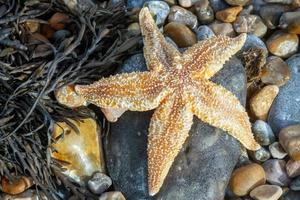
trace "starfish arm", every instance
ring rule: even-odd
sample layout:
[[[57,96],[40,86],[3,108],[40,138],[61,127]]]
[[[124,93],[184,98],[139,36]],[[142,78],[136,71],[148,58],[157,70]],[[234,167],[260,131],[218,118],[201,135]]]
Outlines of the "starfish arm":
[[[183,55],[184,60],[184,66],[187,66],[191,72],[192,76],[196,80],[198,76],[206,79],[210,78],[220,70],[226,61],[238,51],[241,49],[245,42],[246,38],[246,34],[242,34],[235,38],[231,38],[226,36],[222,36],[214,37],[210,39],[203,41],[199,42],[191,47],[186,51],[185,51]]]
[[[168,91],[163,82],[157,78],[160,77],[153,72],[141,72],[137,73],[133,72],[134,73],[126,73],[117,75],[102,79],[90,85],[75,85],[75,91],[84,98],[88,102],[96,105],[102,108],[118,109],[122,109],[136,111],[144,111],[153,109],[157,107],[160,103],[163,98],[167,95]]]
[[[162,185],[165,178],[175,158],[179,152],[183,144],[188,136],[188,133],[192,125],[193,115],[190,108],[185,105],[180,96],[179,99],[177,94],[171,97],[166,99],[155,111],[150,123],[149,129],[148,148],[148,180],[149,194],[153,195],[157,193]]]
[[[196,82],[194,81],[195,84],[187,96],[192,105],[192,111],[198,118],[207,123],[228,132],[232,136],[238,140],[248,149],[252,150],[256,150],[260,148],[260,146],[254,139],[253,135],[251,131],[251,127],[248,116],[244,108],[240,103],[238,99],[230,92],[223,87],[207,80],[200,80]]]
[[[163,69],[172,67],[180,60],[181,54],[177,49],[167,42],[162,34],[159,30],[154,21],[147,7],[146,7],[141,10],[139,15],[141,31],[144,38],[144,55],[149,70],[154,70],[159,71]]]

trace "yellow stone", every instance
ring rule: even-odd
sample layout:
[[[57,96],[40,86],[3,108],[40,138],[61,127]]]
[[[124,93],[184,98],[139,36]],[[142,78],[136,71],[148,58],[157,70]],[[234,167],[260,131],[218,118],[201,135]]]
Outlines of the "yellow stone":
[[[71,119],[67,119],[71,122],[76,126],[80,133],[77,133],[68,125],[64,122],[59,122],[55,124],[52,137],[56,138],[60,137],[63,131],[65,135],[60,138],[56,143],[52,143],[53,150],[52,153],[52,158],[60,161],[64,169],[67,169],[63,173],[70,177],[79,183],[81,183],[84,181],[96,171],[105,172],[105,166],[103,157],[102,146],[99,133],[101,132],[95,120],[91,118],[86,118],[79,121],[75,121]]]
[[[238,14],[242,11],[243,7],[241,6],[234,6],[236,7],[231,7],[224,10],[218,11],[216,14],[216,18],[221,21],[224,22],[231,23],[235,21]]]

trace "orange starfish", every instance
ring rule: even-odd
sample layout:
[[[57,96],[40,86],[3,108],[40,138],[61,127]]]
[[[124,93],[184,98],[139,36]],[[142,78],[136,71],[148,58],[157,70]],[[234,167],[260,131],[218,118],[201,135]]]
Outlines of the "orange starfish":
[[[194,115],[206,123],[224,130],[237,139],[247,148],[251,150],[256,150],[260,148],[253,137],[247,113],[236,97],[223,87],[208,80],[220,70],[225,62],[243,46],[246,38],[246,33],[234,38],[220,36],[197,43],[182,54],[175,48],[165,41],[164,37],[157,27],[148,9],[144,7],[139,14],[141,28],[144,39],[144,56],[150,71],[127,73],[104,78],[99,81],[87,86],[76,85],[75,89],[78,94],[83,96],[87,101],[105,109],[109,108],[136,111],[145,111],[157,108],[152,117],[149,128],[148,147],[148,176],[149,194],[153,195],[158,192],[174,160],[188,136],[192,123]]]

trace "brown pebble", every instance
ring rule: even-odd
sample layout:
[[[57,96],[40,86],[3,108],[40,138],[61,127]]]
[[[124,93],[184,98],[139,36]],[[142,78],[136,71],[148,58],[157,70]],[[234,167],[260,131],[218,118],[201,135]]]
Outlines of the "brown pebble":
[[[231,23],[224,23],[216,21],[212,23],[209,26],[217,36],[220,35],[225,35],[230,37],[234,37],[236,34]]]
[[[248,194],[252,189],[260,185],[264,185],[266,181],[266,177],[264,169],[259,164],[253,163],[236,169],[233,173],[229,185],[231,190],[235,195],[240,196],[244,196]]]
[[[255,95],[250,99],[250,109],[252,113],[257,119],[266,120],[270,108],[273,102],[279,91],[279,87],[275,85],[270,85],[266,86],[262,89]]]
[[[51,27],[55,29],[56,30],[61,30],[65,28],[65,24],[69,21],[69,16],[63,13],[58,12],[54,14],[53,14],[51,18],[48,21]]]
[[[296,177],[300,175],[300,161],[289,160],[286,165],[286,169],[288,176],[292,178]]]
[[[281,130],[279,134],[279,141],[282,146],[285,150],[291,157],[292,159],[296,161],[300,161],[300,125],[291,125]]]
[[[169,22],[164,28],[164,33],[174,41],[180,48],[184,47],[188,47],[191,46],[197,42],[197,39],[195,33],[191,31],[188,27],[182,24],[174,22]]]
[[[2,177],[1,183],[2,189],[3,192],[9,194],[14,195],[19,194],[23,192],[27,189],[31,187],[34,183],[33,183],[32,179],[29,178],[24,176],[20,176],[22,177],[16,177],[10,182],[6,177]]]
[[[243,7],[241,6],[234,6],[236,7],[231,7],[224,10],[218,11],[216,14],[216,18],[221,21],[224,22],[231,23],[235,21],[238,14],[242,11]]]
[[[274,185],[262,185],[257,187],[250,192],[250,196],[256,200],[278,200],[281,196],[283,192],[281,188],[281,187]]]

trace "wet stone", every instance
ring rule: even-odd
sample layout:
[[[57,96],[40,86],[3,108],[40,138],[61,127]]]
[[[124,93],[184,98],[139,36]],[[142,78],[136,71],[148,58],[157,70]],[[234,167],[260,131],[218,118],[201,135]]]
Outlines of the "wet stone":
[[[283,160],[274,159],[270,159],[263,163],[263,167],[266,173],[266,178],[269,183],[276,185],[283,186],[287,186],[290,182],[290,180],[286,172],[285,165],[286,167],[286,162]]]
[[[270,144],[274,142],[275,141],[275,137],[273,132],[271,128],[265,121],[261,120],[257,120],[252,126],[252,131],[254,135],[256,141],[261,145],[265,146]]]
[[[279,143],[280,142],[275,142],[270,145],[269,146],[269,150],[273,158],[279,159],[283,159],[287,154],[283,149]]]
[[[269,159],[270,157],[271,156],[269,151],[263,147],[262,146],[259,150],[255,151],[251,151],[249,154],[252,159],[258,162],[263,162]]]
[[[267,58],[266,63],[263,69],[262,70],[261,77],[261,81],[266,84],[271,84],[279,86],[285,85],[284,84],[289,80],[290,76],[290,71],[288,66],[284,60],[279,57],[275,56],[271,56]]]
[[[243,7],[241,6],[234,6],[236,7],[231,7],[224,10],[218,11],[216,14],[216,18],[221,21],[224,22],[226,22],[231,23],[235,21],[238,14],[242,11]]]
[[[198,27],[196,31],[198,41],[205,40],[215,36],[214,32],[207,26],[206,25],[202,25]]]
[[[279,141],[282,146],[285,150],[290,156],[293,159],[297,161],[300,161],[300,125],[291,125],[293,126],[289,126],[281,130],[279,134]]]
[[[255,189],[250,192],[250,196],[256,200],[278,200],[282,194],[283,192],[281,188],[281,187],[274,185],[262,185],[255,188]]]
[[[209,2],[208,0],[200,0],[202,1],[198,1],[194,6],[195,12],[197,16],[200,23],[201,24],[206,24],[211,23],[214,19],[214,12],[212,8],[210,7]]]
[[[209,26],[217,36],[220,35],[225,35],[230,37],[234,37],[236,35],[232,25],[231,23],[224,23],[216,21],[212,23]]]
[[[92,177],[88,181],[87,183],[89,190],[95,194],[101,194],[107,190],[112,184],[112,180],[106,174],[99,172],[95,172]]]
[[[191,46],[197,42],[197,39],[195,33],[191,31],[188,27],[183,24],[178,23],[174,22],[170,22],[164,27],[164,31],[165,35],[171,38],[180,48],[184,47],[188,47]]]
[[[147,169],[147,139],[149,122],[153,112],[128,112],[124,113],[117,122],[112,124],[111,129],[111,133],[106,136],[105,145],[108,172],[113,181],[115,189],[122,192],[127,199],[134,200],[172,200],[195,199],[215,200],[224,198],[225,189],[227,185],[234,167],[239,157],[240,146],[238,142],[224,132],[208,125],[194,117],[194,123],[190,131],[189,136],[182,149],[176,158],[169,172],[159,193],[153,197],[148,196]],[[232,58],[225,66],[212,80],[224,86],[235,94],[245,103],[245,76],[243,67],[237,59]],[[136,71],[132,68],[129,72]],[[146,66],[140,66],[143,70]]]
[[[192,29],[196,29],[197,25],[198,25],[198,21],[196,16],[191,12],[181,7],[177,6],[172,6],[170,12],[169,16],[168,17],[168,21],[170,22],[174,22],[181,23],[187,26]]]
[[[288,176],[293,178],[299,176],[300,174],[300,161],[295,161],[291,159],[291,160],[288,161],[286,165],[286,169]]]
[[[291,190],[296,191],[300,191],[300,176],[299,176],[293,180],[290,185]]]
[[[164,23],[170,11],[170,7],[169,6],[166,2],[162,1],[147,1],[146,3],[145,1],[144,7],[148,7],[152,15],[155,16],[154,18],[157,25],[160,26]]]

